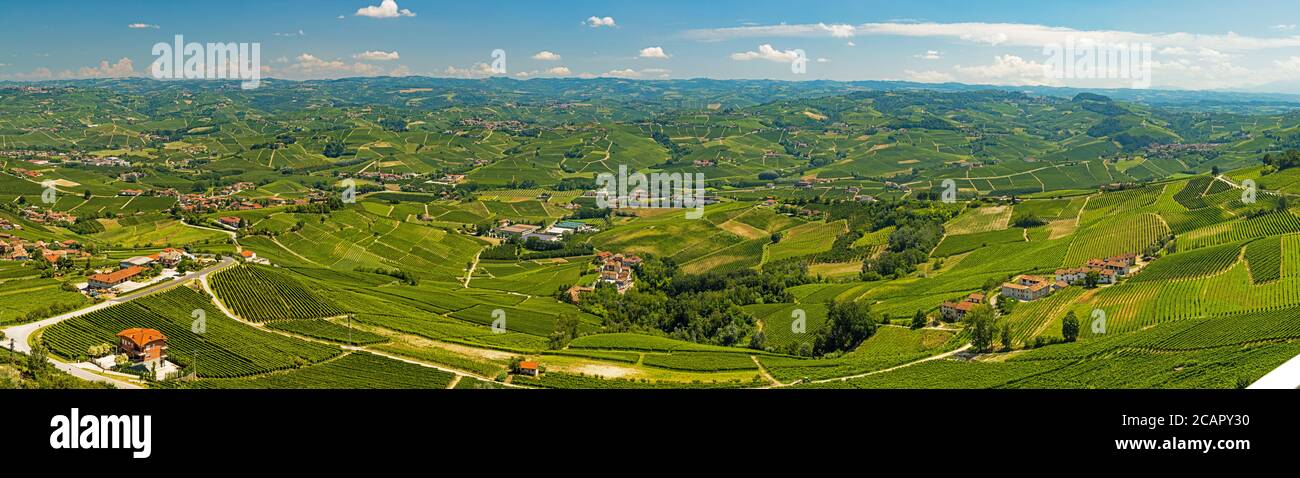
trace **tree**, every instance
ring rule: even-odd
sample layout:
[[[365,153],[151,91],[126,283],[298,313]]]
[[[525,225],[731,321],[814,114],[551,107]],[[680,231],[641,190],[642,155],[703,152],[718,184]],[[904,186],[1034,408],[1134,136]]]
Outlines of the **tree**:
[[[27,365],[28,373],[33,380],[39,380],[44,377],[49,365],[47,358],[48,354],[47,348],[42,344],[38,344],[33,347],[28,356]]]
[[[330,158],[338,158],[344,154],[344,146],[342,143],[335,141],[330,141],[324,146],[323,155]]]
[[[1062,321],[1062,336],[1066,342],[1073,342],[1077,340],[1079,334],[1080,326],[1079,320],[1075,315],[1073,310],[1066,315]]]
[[[766,338],[764,331],[757,331],[751,335],[749,344],[749,348],[757,350],[763,350],[765,346]]]
[[[875,333],[879,320],[870,310],[869,305],[863,302],[838,302],[828,301],[826,305],[827,309],[827,323],[819,329],[814,337],[814,354],[823,355],[832,352],[852,350]]]
[[[576,317],[570,314],[564,314],[557,319],[553,330],[549,337],[548,346],[550,349],[557,350],[562,349],[568,345],[570,341],[577,337],[578,333],[578,321]]]
[[[920,329],[924,327],[928,321],[926,314],[922,311],[918,310],[914,316],[910,325],[910,329],[915,330]]]
[[[1100,274],[1095,270],[1090,270],[1085,276],[1084,281],[1085,287],[1090,288],[1096,288],[1100,282]]]
[[[1012,330],[1009,319],[1008,321],[1003,321],[1001,328],[1000,342],[1004,350],[1011,350],[1013,341]]]
[[[980,352],[986,352],[991,350],[996,332],[996,318],[989,307],[984,305],[980,305],[973,308],[965,314],[966,326],[966,330],[970,335],[972,344],[975,349]]]
[[[782,238],[782,236],[781,232],[773,232],[770,237],[770,241],[772,244],[776,244],[780,242]]]
[[[89,190],[85,190],[83,193],[83,199],[86,200],[90,200],[92,197],[92,192]]]

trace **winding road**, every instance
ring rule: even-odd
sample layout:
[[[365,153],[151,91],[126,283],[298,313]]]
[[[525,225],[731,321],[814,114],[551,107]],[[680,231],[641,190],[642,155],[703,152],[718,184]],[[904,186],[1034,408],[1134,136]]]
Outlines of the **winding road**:
[[[196,279],[201,279],[212,273],[230,267],[236,263],[234,259],[227,257],[218,263],[203,269],[172,280],[150,285],[122,296],[81,309],[34,322],[14,326],[2,330],[8,343],[12,343],[16,350],[25,354],[31,352],[30,340],[33,334],[39,330],[66,320],[84,315],[155,293],[171,289]],[[90,381],[108,383],[118,388],[131,389],[143,388],[141,385],[120,379],[107,376],[80,368],[70,363],[60,361],[51,356],[49,360],[56,368],[79,378]]]

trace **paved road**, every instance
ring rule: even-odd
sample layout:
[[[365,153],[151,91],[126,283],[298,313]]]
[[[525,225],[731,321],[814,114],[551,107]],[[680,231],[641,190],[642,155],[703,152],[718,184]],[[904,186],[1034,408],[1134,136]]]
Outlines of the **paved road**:
[[[11,327],[3,330],[7,347],[12,339],[15,350],[30,354],[31,348],[29,343],[31,335],[38,330],[60,322],[142,297],[154,293],[174,288],[192,280],[206,277],[207,275],[235,264],[235,260],[228,257],[217,264],[172,280],[148,286],[119,297],[71,312],[34,322]],[[55,367],[79,378],[91,381],[110,383],[119,388],[143,388],[136,384],[97,374],[50,357],[49,360]]]

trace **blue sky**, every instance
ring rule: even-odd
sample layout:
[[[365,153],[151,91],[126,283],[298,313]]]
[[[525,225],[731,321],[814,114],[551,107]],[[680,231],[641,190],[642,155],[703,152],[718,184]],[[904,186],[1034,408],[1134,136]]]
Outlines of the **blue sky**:
[[[63,78],[148,75],[152,46],[180,34],[197,42],[260,42],[265,76],[296,79],[378,75],[478,77],[502,73],[489,70],[494,48],[506,51],[506,76],[523,79],[549,76],[659,78],[883,79],[1013,85],[1118,86],[1137,85],[1130,77],[1099,79],[1078,75],[1044,75],[1045,45],[1077,40],[1151,47],[1149,84],[1155,87],[1273,91],[1294,91],[1300,70],[1300,6],[1283,1],[1104,1],[717,1],[474,1],[394,0],[143,1],[85,2],[47,0],[0,3],[0,79],[38,80]],[[799,49],[807,63],[801,74],[791,70]]]

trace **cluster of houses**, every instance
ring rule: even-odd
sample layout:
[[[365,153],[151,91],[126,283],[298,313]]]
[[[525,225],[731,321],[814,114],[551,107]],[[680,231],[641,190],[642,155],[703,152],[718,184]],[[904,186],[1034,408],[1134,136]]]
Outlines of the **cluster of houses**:
[[[20,176],[20,177],[35,178],[43,176],[43,174],[39,171],[30,170],[22,168],[15,168],[10,169],[14,174]]]
[[[86,288],[88,293],[96,294],[101,291],[114,290],[136,278],[150,269],[156,264],[164,268],[173,268],[183,260],[192,256],[181,249],[167,248],[157,253],[146,256],[138,256],[120,260],[118,269],[112,271],[97,273],[89,276]]]
[[[24,261],[43,256],[49,263],[56,263],[65,256],[72,257],[84,257],[89,255],[81,250],[80,244],[74,240],[68,240],[61,242],[51,242],[41,241],[29,242],[6,233],[0,233],[0,258],[13,261]]]
[[[1046,297],[1063,288],[1085,282],[1089,274],[1096,273],[1098,284],[1113,284],[1129,273],[1137,263],[1137,255],[1131,253],[1100,259],[1090,259],[1083,267],[1058,269],[1052,277],[1046,277],[1031,275],[1021,275],[1011,282],[1003,284],[1001,290],[1002,296],[1024,301],[1032,301]]]
[[[564,236],[580,232],[594,232],[598,230],[587,224],[574,221],[559,221],[544,230],[541,226],[529,224],[514,224],[507,220],[502,220],[498,227],[492,230],[490,236],[510,240],[526,241],[531,238],[547,242],[557,242],[562,240]]]
[[[599,265],[599,276],[591,286],[573,286],[567,291],[571,302],[576,303],[580,300],[581,294],[594,291],[596,286],[602,283],[606,283],[615,287],[619,294],[623,294],[633,287],[634,281],[633,268],[644,261],[636,255],[626,255],[614,253],[607,251],[601,251],[596,254],[595,260]]]
[[[1112,284],[1130,272],[1131,268],[1136,265],[1137,258],[1136,254],[1129,253],[1104,259],[1090,259],[1085,266],[1077,268],[1059,269],[1055,272],[1056,280],[1072,284],[1083,282],[1091,271],[1097,273],[1099,284]]]
[[[24,219],[40,224],[67,225],[75,223],[77,219],[77,216],[63,212],[46,209],[35,205],[20,209],[20,213]]]
[[[0,230],[21,230],[22,226],[18,224],[15,224],[3,218],[0,218]]]
[[[124,189],[118,191],[118,196],[147,196],[170,197],[174,197],[179,198],[181,195],[175,188],[166,188],[164,189],[152,189],[148,190],[134,189]]]
[[[970,310],[984,302],[985,298],[984,294],[978,293],[972,293],[963,300],[956,302],[947,301],[942,304],[940,309],[941,314],[945,321],[954,322],[962,320]]]
[[[420,177],[420,174],[411,172],[401,173],[401,174],[376,171],[366,171],[353,174],[342,173],[339,177],[351,177],[374,180],[381,182],[393,182],[412,179]]]

